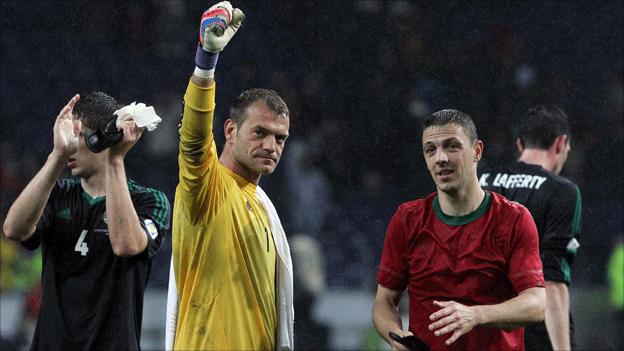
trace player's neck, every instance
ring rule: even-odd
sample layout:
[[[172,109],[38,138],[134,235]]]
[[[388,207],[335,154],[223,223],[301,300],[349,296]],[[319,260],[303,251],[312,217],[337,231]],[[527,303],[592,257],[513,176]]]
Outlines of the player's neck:
[[[438,202],[443,213],[450,216],[464,216],[476,210],[481,204],[485,196],[485,193],[476,181],[463,189],[451,193],[447,193],[442,191],[438,191]]]
[[[553,172],[556,166],[556,162],[554,157],[552,157],[550,150],[532,149],[525,149],[520,156],[519,161],[529,164],[534,165],[540,166],[549,172]]]
[[[106,191],[105,176],[103,172],[99,172],[92,175],[87,178],[80,178],[82,189],[93,198],[104,196],[106,195]]]
[[[236,174],[248,181],[258,186],[260,178],[260,174],[255,173],[251,171],[244,167],[235,160],[232,156],[231,152],[227,153],[224,151],[219,158],[219,162],[231,171]]]

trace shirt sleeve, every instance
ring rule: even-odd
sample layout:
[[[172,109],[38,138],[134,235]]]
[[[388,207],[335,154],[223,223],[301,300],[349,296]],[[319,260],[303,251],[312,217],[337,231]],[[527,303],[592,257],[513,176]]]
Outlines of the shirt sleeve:
[[[407,287],[408,277],[408,256],[406,251],[407,245],[404,232],[404,221],[400,207],[389,223],[387,230],[380,264],[378,269],[377,278],[377,283],[389,289],[397,291],[403,291]]]
[[[544,287],[544,279],[543,275],[542,264],[539,253],[539,239],[537,229],[532,217],[527,209],[522,206],[522,213],[515,223],[510,245],[508,277],[512,284],[516,293],[535,287]]]
[[[147,250],[148,257],[155,255],[161,246],[165,237],[170,232],[170,204],[163,192],[157,190],[148,188],[148,191],[140,194],[134,204],[141,225],[148,239]]]
[[[56,182],[49,197],[41,217],[37,223],[35,231],[31,237],[21,242],[22,246],[31,251],[36,249],[45,241],[49,239],[46,234],[51,232],[51,228],[53,223],[54,209],[54,204],[53,200],[59,192],[60,186],[59,182]]]
[[[180,137],[178,162],[179,166],[179,183],[175,194],[181,201],[184,209],[183,214],[195,224],[211,212],[211,204],[215,203],[210,197],[219,195],[219,179],[217,170],[218,166],[218,155],[214,139],[213,124],[215,105],[215,86],[214,82],[210,87],[199,87],[190,80],[184,98],[184,108],[181,122],[179,126]]]
[[[545,226],[542,234],[541,251],[541,255],[544,267],[545,280],[563,282],[567,284],[571,283],[571,274],[570,267],[575,257],[577,248],[580,246],[578,239],[581,227],[581,195],[579,189],[574,185],[570,184],[559,191],[555,192],[549,202],[545,216]]]

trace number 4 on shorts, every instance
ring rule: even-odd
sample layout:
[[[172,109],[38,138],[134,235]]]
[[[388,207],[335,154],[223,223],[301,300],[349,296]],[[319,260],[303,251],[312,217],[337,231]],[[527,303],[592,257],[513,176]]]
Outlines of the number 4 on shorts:
[[[75,246],[75,251],[80,252],[82,256],[86,256],[88,251],[89,251],[87,244],[84,240],[88,231],[87,230],[83,230]]]

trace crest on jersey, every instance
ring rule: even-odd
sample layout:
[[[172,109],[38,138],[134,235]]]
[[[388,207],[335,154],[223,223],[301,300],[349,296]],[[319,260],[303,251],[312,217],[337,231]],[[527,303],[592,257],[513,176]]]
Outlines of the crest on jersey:
[[[150,237],[154,240],[156,239],[158,235],[158,231],[156,226],[154,222],[153,221],[149,219],[145,219],[144,222],[146,228]]]
[[[253,210],[249,201],[247,199],[246,203],[246,207],[248,211],[253,212]]]
[[[57,216],[64,219],[69,220],[71,220],[71,213],[69,208],[65,208],[57,213]]]
[[[102,216],[102,219],[107,226],[109,223],[108,219],[107,214],[105,211]]]

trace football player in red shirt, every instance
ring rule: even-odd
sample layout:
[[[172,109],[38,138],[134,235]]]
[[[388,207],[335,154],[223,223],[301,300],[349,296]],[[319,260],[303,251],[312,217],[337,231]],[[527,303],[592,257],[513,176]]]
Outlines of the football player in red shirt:
[[[484,146],[477,136],[476,128],[470,116],[458,110],[441,110],[427,117],[423,123],[422,145],[425,161],[438,190],[425,198],[401,204],[387,228],[383,252],[377,275],[378,287],[373,310],[373,321],[378,332],[396,350],[410,349],[388,336],[390,332],[402,336],[415,335],[433,350],[524,350],[523,325],[543,320],[546,299],[536,226],[528,210],[520,204],[509,201],[499,194],[482,190],[477,179],[477,164],[482,156]],[[409,298],[409,331],[403,331],[399,305],[403,291],[407,288]]]

